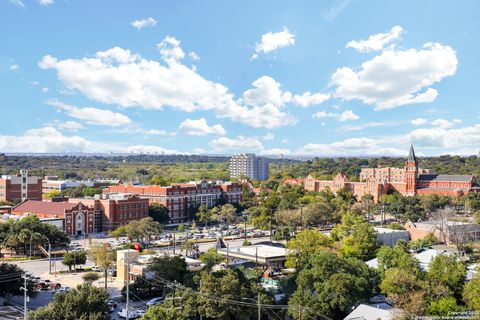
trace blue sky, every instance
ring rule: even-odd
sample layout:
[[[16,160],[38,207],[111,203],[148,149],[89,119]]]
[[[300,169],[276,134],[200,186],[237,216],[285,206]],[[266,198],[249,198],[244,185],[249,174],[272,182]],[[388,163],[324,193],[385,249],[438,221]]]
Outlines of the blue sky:
[[[480,7],[477,1],[365,1],[353,0],[305,1],[154,1],[0,0],[0,41],[0,99],[3,124],[0,130],[0,152],[75,152],[198,153],[228,154],[242,152],[277,155],[299,154],[325,156],[405,155],[413,142],[419,155],[460,154],[478,154],[480,141],[479,68],[478,59],[480,22],[475,16]]]

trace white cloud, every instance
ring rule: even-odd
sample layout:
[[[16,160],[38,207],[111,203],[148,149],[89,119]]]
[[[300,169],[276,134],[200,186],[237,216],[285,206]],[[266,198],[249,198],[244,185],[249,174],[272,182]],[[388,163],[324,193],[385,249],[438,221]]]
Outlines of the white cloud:
[[[384,147],[378,144],[375,139],[367,138],[361,137],[363,138],[352,138],[335,142],[322,144],[310,143],[300,148],[297,152],[299,154],[323,156],[358,156],[381,155],[404,156],[407,151],[402,149],[398,149],[389,147]]]
[[[272,148],[270,149],[266,149],[262,151],[261,152],[262,155],[287,155],[291,153],[289,149],[283,148]]]
[[[341,113],[328,113],[324,111],[320,111],[315,113],[312,118],[322,119],[323,118],[333,118],[337,119],[341,122],[358,120],[360,117],[357,115],[351,110],[347,110]]]
[[[37,129],[31,129],[19,136],[0,135],[0,151],[5,152],[32,153],[70,152],[93,152],[98,146],[94,143],[78,136],[66,136],[56,129],[52,127],[44,127]]]
[[[408,135],[409,140],[416,145],[430,147],[435,147],[441,150],[443,154],[448,149],[453,150],[454,153],[466,153],[474,154],[478,153],[478,146],[480,143],[480,124],[475,125],[459,128],[434,127],[432,128],[422,128],[414,130]]]
[[[38,0],[38,3],[44,6],[54,5],[52,4],[54,4],[54,0]]]
[[[186,56],[183,50],[180,46],[181,42],[174,37],[168,36],[156,46],[158,48],[163,59],[168,63],[173,63],[177,62],[181,60]]]
[[[252,84],[255,88],[246,90],[243,94],[243,100],[245,104],[255,106],[261,106],[269,103],[278,106],[282,106],[292,100],[292,94],[289,92],[282,92],[280,88],[280,84],[272,78],[268,76],[262,76],[253,82]]]
[[[257,151],[262,150],[265,148],[259,139],[250,137],[246,137],[239,135],[236,139],[226,138],[228,137],[223,137],[212,140],[209,144],[215,151]]]
[[[205,150],[201,148],[194,148],[192,151],[193,154],[204,154],[205,152]]]
[[[64,111],[69,116],[81,120],[83,120],[90,124],[96,125],[100,125],[116,127],[131,124],[131,120],[126,116],[120,113],[115,112],[108,110],[101,109],[89,107],[84,108],[80,108],[72,105],[65,104],[57,100],[53,99],[46,102],[49,104],[59,109]]]
[[[193,52],[189,52],[188,57],[189,55],[189,58],[195,61],[201,60],[200,59],[199,55],[195,52],[191,51]]]
[[[151,145],[137,145],[133,146],[129,146],[124,150],[128,153],[141,154],[178,154],[179,152],[175,150],[163,148],[163,147]]]
[[[167,135],[167,132],[165,130],[153,129],[150,129],[146,130],[142,130],[141,132],[147,135],[150,135],[163,136]]]
[[[15,63],[10,65],[10,70],[15,71],[17,71],[19,69],[19,65]]]
[[[427,119],[421,118],[417,118],[412,120],[411,119],[410,123],[415,126],[420,126],[425,124],[429,121]]]
[[[265,141],[269,141],[274,140],[274,134],[269,132],[269,133],[266,134],[261,138]]]
[[[295,43],[295,35],[290,32],[285,26],[282,31],[274,33],[270,32],[266,33],[267,34],[262,35],[261,42],[256,44],[254,55],[253,53],[252,59],[257,59],[260,53],[267,54],[272,52],[280,48],[288,46],[293,46]]]
[[[12,135],[0,135],[0,152],[17,153],[61,153],[65,152],[72,153],[107,153],[111,152],[118,153],[146,153],[169,154],[179,154],[177,150],[167,149],[159,146],[149,145],[133,145],[127,146],[120,144],[108,143],[104,143],[88,140],[82,137],[75,135],[65,135],[55,128],[51,126],[35,129],[31,129],[18,136]],[[57,120],[57,125],[60,123]]]
[[[132,22],[131,23],[132,26],[138,30],[139,30],[145,27],[152,27],[156,25],[157,23],[157,21],[152,17],[148,17],[150,18],[135,20]]]
[[[85,128],[81,123],[74,121],[64,121],[66,122],[59,121],[55,121],[54,123],[57,129],[64,131],[74,132],[78,132],[80,130]]]
[[[360,131],[365,129],[372,128],[388,126],[392,125],[392,123],[384,122],[378,122],[372,121],[374,122],[368,122],[360,125],[352,126],[354,125],[343,126],[340,128],[339,129],[340,132],[345,132]]]
[[[347,110],[343,112],[342,112],[339,117],[339,121],[341,122],[350,121],[358,120],[359,118],[359,116],[355,114],[354,114],[352,110]]]
[[[389,109],[408,104],[430,102],[435,100],[438,94],[437,90],[429,87],[433,84],[439,82],[444,78],[455,74],[458,62],[455,51],[451,47],[442,45],[438,43],[426,43],[421,50],[414,49],[404,50],[387,49],[372,59],[363,63],[361,70],[357,72],[347,67],[338,68],[331,78],[331,84],[336,87],[335,96],[345,100],[359,99],[365,104],[374,105],[376,110]]]
[[[179,46],[180,42],[172,37],[166,37],[160,46],[162,57],[166,62],[166,66],[154,60],[147,60],[127,50],[116,47],[106,51],[98,52],[91,58],[59,60],[49,55],[44,56],[38,64],[42,69],[55,69],[61,82],[65,85],[68,90],[76,90],[81,92],[91,99],[102,103],[115,104],[125,107],[142,107],[148,109],[161,109],[166,106],[180,110],[190,112],[197,110],[213,110],[218,118],[228,118],[236,122],[258,128],[273,128],[295,124],[297,121],[292,115],[281,110],[281,105],[291,99],[291,94],[287,92],[281,94],[279,99],[276,95],[275,86],[280,86],[276,82],[262,77],[255,81],[255,88],[247,91],[246,95],[248,104],[243,103],[242,99],[235,100],[233,94],[222,84],[209,81],[205,79],[194,70],[184,65],[180,61],[184,55],[183,50]],[[262,97],[268,97],[274,100],[270,101]],[[259,92],[265,89],[269,92]]]
[[[302,95],[294,95],[293,99],[296,103],[298,105],[302,107],[308,107],[312,105],[317,105],[322,103],[326,101],[330,98],[330,94],[314,93],[313,95],[312,93],[307,91]]]
[[[209,126],[205,118],[201,118],[197,120],[187,119],[181,123],[179,127],[179,131],[185,134],[195,136],[203,136],[211,134],[220,135],[225,135],[226,133],[225,129],[219,124],[213,125],[214,126]]]
[[[456,122],[444,119],[437,119],[431,122],[432,125],[438,127],[445,129],[448,129],[454,127],[456,124]]]
[[[357,41],[353,40],[347,43],[346,48],[351,48],[355,49],[360,52],[369,52],[382,50],[386,45],[396,40],[400,39],[401,34],[405,30],[400,26],[395,26],[387,33],[379,33],[371,36],[366,40],[359,40]]]
[[[50,90],[49,89],[48,87],[44,87],[40,90],[44,93],[46,93]]]

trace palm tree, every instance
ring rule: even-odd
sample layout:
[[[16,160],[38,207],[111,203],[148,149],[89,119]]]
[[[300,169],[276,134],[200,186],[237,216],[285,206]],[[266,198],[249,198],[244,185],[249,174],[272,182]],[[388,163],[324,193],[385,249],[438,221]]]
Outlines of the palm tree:
[[[31,233],[28,229],[22,229],[18,235],[18,239],[23,245],[24,251],[24,255],[27,255],[27,243],[30,239]]]
[[[31,249],[32,243],[33,240],[33,245],[35,248],[38,244],[41,239],[42,241],[43,235],[38,232],[33,232],[30,237],[30,254],[32,251],[32,247]]]

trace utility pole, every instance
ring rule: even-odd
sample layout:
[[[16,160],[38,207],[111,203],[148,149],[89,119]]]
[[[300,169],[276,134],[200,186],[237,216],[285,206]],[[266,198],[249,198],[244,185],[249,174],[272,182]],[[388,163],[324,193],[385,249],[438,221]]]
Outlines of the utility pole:
[[[53,273],[52,272],[51,257],[51,244],[49,239],[47,238],[49,237],[44,237],[47,239],[48,243],[48,250],[49,266],[49,274]]]
[[[176,245],[176,234],[174,230],[173,237],[173,253],[175,256],[176,252],[176,247],[175,249]]]
[[[260,297],[260,293],[258,293],[258,303],[257,301],[258,309],[258,320],[261,320],[261,310]]]
[[[24,280],[24,287],[20,287],[20,289],[24,291],[24,320],[26,320],[28,319],[27,310],[27,278],[26,274],[24,274],[21,276]]]

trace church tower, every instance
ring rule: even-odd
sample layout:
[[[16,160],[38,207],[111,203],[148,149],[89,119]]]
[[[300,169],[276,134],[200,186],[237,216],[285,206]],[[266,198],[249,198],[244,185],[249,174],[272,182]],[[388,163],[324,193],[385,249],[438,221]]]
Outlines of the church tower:
[[[405,170],[406,170],[405,176],[406,182],[406,190],[405,188],[406,195],[413,196],[416,194],[416,186],[418,175],[418,165],[417,161],[413,147],[413,145],[411,145],[408,158],[406,162]]]

